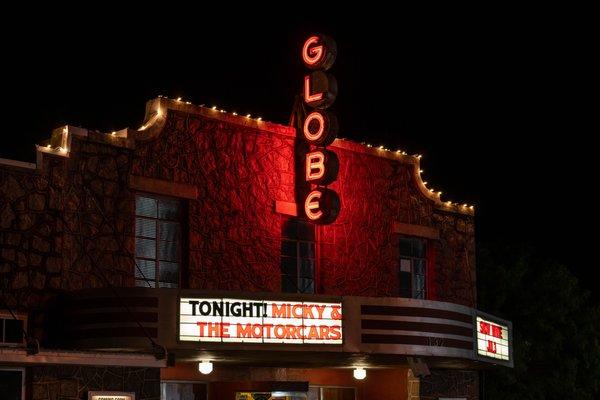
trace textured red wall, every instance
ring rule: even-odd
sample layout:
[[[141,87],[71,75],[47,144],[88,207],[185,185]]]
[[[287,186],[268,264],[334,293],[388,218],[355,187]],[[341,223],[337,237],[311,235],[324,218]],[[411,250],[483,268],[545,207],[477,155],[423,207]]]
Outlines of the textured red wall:
[[[130,174],[196,186],[199,199],[189,200],[188,271],[189,281],[182,284],[192,288],[246,291],[280,291],[280,243],[282,223],[289,217],[275,213],[274,201],[294,202],[294,137],[285,133],[285,127],[263,130],[196,114],[170,110],[164,127],[156,137],[135,143],[95,132],[72,138],[69,158],[44,155],[41,169],[30,171],[0,166],[0,277],[9,303],[24,308],[54,291],[105,286],[103,275],[115,286],[133,285],[133,208],[134,192],[129,186]],[[474,230],[472,217],[440,211],[419,190],[413,174],[413,165],[371,154],[357,144],[350,146],[331,146],[341,160],[339,178],[331,187],[338,192],[342,203],[341,212],[335,223],[319,228],[321,262],[318,279],[320,293],[343,295],[398,296],[398,235],[393,234],[394,221],[437,228],[441,238],[430,243],[435,250],[435,265],[431,271],[435,299],[473,306],[475,302]]]
[[[137,175],[195,185],[199,191],[199,199],[189,203],[190,228],[189,286],[195,288],[255,291],[280,291],[280,269],[279,262],[281,223],[287,217],[274,213],[274,201],[294,201],[294,137],[176,111],[170,111],[164,128],[158,137],[137,145],[132,171]],[[435,247],[436,260],[434,280],[436,299],[474,306],[474,238],[472,217],[440,212],[419,190],[413,174],[414,166],[363,152],[332,146],[340,161],[340,172],[337,180],[330,187],[340,194],[342,205],[339,217],[333,224],[320,227],[321,255],[319,293],[349,295],[398,296],[398,236],[392,233],[394,221],[437,228],[441,239],[430,243]]]
[[[137,146],[132,172],[137,175],[195,185],[199,192],[199,200],[189,201],[189,288],[255,291],[280,291],[280,271],[279,267],[281,218],[274,213],[274,200],[293,201],[294,175],[293,138],[269,133],[187,114],[173,112],[168,119],[166,127],[159,137]]]
[[[431,207],[427,200],[420,194],[412,178],[412,166],[369,154],[358,153],[338,148],[334,150],[340,159],[340,173],[337,181],[330,187],[339,193],[342,203],[340,214],[334,224],[322,227],[322,283],[325,291],[334,294],[390,296],[398,296],[398,236],[392,233],[394,221],[423,225],[431,225]]]

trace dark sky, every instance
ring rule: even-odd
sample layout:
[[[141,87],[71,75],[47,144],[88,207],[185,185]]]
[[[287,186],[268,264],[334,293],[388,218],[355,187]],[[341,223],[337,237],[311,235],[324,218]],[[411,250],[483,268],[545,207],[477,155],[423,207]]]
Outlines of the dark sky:
[[[319,19],[295,17],[289,11],[276,18],[263,13],[230,14],[232,10],[153,9],[149,2],[147,17],[91,8],[85,15],[37,19],[23,18],[17,29],[2,25],[3,62],[2,87],[5,102],[0,157],[34,161],[34,144],[50,136],[51,129],[67,123],[107,131],[141,124],[145,101],[160,94],[258,116],[271,121],[287,123],[295,93],[300,90],[303,71],[298,52],[305,37],[315,31],[330,35],[338,42],[338,58],[332,70],[338,81],[339,93],[334,108],[341,125],[341,136],[423,155],[424,178],[447,199],[476,204],[478,240],[534,244],[539,251],[565,263],[593,289],[592,274],[597,263],[592,241],[596,235],[581,228],[594,229],[596,179],[591,176],[596,155],[591,136],[598,133],[597,121],[591,122],[592,103],[598,97],[591,85],[593,55],[598,51],[587,25],[563,10],[429,10],[417,13],[378,9],[367,12],[357,9],[351,17],[333,10],[323,11]]]

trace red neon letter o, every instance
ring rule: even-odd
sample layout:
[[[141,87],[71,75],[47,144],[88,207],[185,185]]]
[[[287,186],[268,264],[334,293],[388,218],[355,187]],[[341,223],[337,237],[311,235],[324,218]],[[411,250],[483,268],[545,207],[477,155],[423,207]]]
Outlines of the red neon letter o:
[[[303,130],[305,138],[310,142],[318,141],[322,136],[325,130],[325,121],[323,115],[319,112],[313,112],[307,116],[304,123],[304,128]],[[319,124],[316,132],[312,133],[310,129],[310,122],[315,121]]]

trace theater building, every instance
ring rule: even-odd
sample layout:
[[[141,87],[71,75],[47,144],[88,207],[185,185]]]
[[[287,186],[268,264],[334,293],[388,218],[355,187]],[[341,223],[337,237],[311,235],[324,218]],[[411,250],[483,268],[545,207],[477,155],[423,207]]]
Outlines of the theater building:
[[[306,200],[299,181],[305,174],[296,128],[162,97],[147,102],[145,120],[140,128],[105,133],[67,125],[56,129],[48,140],[38,145],[36,164],[0,159],[0,380],[2,393],[22,399],[217,400],[284,399],[337,400],[479,398],[479,373],[482,369],[512,367],[512,323],[477,310],[473,207],[444,201],[420,177],[420,157],[340,139],[328,144],[339,165],[335,180],[327,185],[340,202],[318,204],[319,196]],[[332,206],[336,211],[328,223],[316,223],[306,216]],[[322,172],[318,166],[306,171],[306,176]]]

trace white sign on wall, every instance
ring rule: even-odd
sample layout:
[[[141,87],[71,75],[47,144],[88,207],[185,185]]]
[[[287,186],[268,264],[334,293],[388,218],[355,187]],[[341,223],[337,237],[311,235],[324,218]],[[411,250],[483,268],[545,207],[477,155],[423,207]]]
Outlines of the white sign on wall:
[[[342,303],[336,303],[279,301],[219,298],[180,298],[179,341],[186,341],[237,343],[280,343],[313,344],[342,344]]]
[[[509,361],[509,346],[508,327],[482,318],[477,315],[477,350],[479,355]]]
[[[88,400],[135,400],[135,393],[131,392],[122,392],[100,391],[88,391]]]

